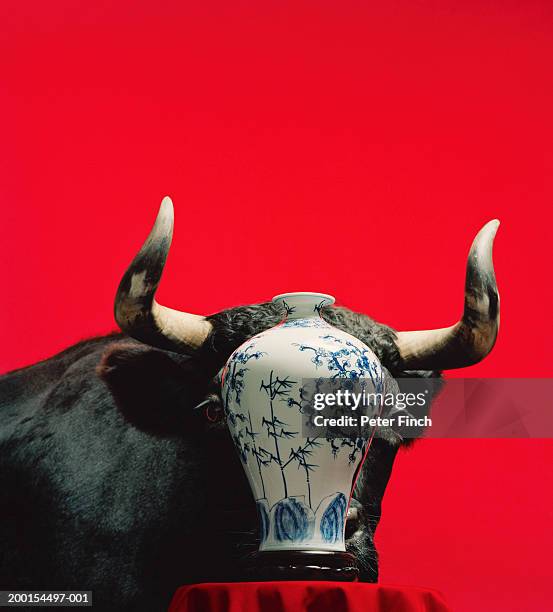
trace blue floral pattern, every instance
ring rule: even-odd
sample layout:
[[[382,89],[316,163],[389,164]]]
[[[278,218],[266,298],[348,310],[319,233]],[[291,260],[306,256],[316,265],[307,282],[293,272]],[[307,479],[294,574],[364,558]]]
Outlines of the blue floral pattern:
[[[299,319],[292,319],[287,321],[282,324],[282,327],[287,328],[332,328],[327,322],[320,318],[301,318]]]
[[[274,519],[274,535],[276,540],[281,542],[284,541],[299,542],[311,538],[314,530],[315,517],[313,511],[309,508],[301,501],[294,497],[288,497],[276,503],[273,511]]]
[[[331,334],[319,336],[323,340],[332,342],[339,345],[334,351],[324,347],[314,347],[306,344],[294,343],[301,352],[312,352],[311,361],[317,368],[324,364],[331,373],[331,379],[348,379],[352,381],[357,381],[364,377],[369,377],[376,393],[382,392],[383,384],[383,376],[382,369],[372,356],[368,348],[362,348],[348,340],[342,340]]]
[[[325,542],[334,543],[343,539],[344,535],[345,515],[347,507],[347,499],[343,493],[339,492],[333,496],[323,512],[320,524],[320,529],[322,537]]]
[[[263,543],[267,538],[269,534],[270,525],[270,521],[268,505],[266,499],[262,499],[260,500],[256,500],[256,504],[258,512],[260,528],[259,530],[260,534],[260,539]]]

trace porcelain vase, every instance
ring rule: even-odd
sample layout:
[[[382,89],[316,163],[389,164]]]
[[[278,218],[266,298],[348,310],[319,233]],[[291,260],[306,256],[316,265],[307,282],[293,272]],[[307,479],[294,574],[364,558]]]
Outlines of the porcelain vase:
[[[367,450],[368,436],[340,438],[308,437],[303,433],[305,422],[303,387],[306,380],[325,380],[365,383],[374,391],[381,391],[383,376],[381,364],[370,348],[358,339],[332,326],[321,317],[321,310],[332,305],[335,299],[327,294],[302,292],[277,295],[272,301],[282,304],[285,317],[280,324],[249,339],[230,355],[223,373],[222,394],[227,424],[253,493],[259,516],[260,554],[278,553],[277,568],[298,566],[298,554],[312,559],[302,565],[317,566],[323,554],[325,567],[334,558],[334,574],[342,572],[348,579],[355,578],[354,563],[345,554],[345,523],[354,478]],[[313,554],[318,555],[317,562],[313,563]]]

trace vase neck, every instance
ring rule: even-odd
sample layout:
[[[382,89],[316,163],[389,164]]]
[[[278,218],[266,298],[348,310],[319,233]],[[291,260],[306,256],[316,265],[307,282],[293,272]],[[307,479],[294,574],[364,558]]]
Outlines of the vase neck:
[[[328,294],[309,292],[296,292],[277,295],[271,300],[275,303],[279,303],[283,305],[287,314],[287,320],[310,318],[315,318],[320,317],[320,312],[322,307],[332,305],[335,301],[334,297]]]

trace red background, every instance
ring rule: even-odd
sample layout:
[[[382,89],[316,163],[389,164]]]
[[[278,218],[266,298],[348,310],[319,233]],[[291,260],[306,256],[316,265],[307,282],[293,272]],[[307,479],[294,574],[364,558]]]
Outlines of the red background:
[[[495,259],[502,300],[502,327],[495,351],[485,362],[464,372],[472,376],[551,376],[551,233],[553,109],[553,5],[546,0],[509,1],[275,2],[57,2],[2,2],[0,9],[1,106],[0,191],[3,201],[1,277],[4,283],[1,369],[5,371],[48,356],[75,341],[113,329],[112,302],[118,280],[150,228],[163,194],[172,195],[176,209],[175,241],[160,293],[161,302],[201,314],[295,290],[330,291],[342,303],[401,329],[450,325],[461,312],[466,251],[478,228],[490,218],[500,217]],[[551,520],[553,443],[539,440],[469,441],[423,441],[399,457],[384,503],[384,517],[378,534],[382,581],[440,588],[456,610],[547,610],[553,601]]]

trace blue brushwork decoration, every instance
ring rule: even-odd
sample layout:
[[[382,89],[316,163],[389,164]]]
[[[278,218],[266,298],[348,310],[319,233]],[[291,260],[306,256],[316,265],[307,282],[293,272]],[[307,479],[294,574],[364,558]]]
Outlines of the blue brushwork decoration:
[[[266,498],[261,500],[257,500],[256,503],[259,518],[260,534],[260,539],[262,543],[267,539],[269,532],[270,523],[269,512],[268,504]]]
[[[275,539],[280,542],[287,541],[296,542],[305,540],[311,538],[314,530],[314,514],[303,502],[296,498],[292,497],[288,497],[276,503],[273,509],[274,533]]]
[[[327,328],[331,329],[331,326],[327,322],[322,319],[312,319],[306,318],[304,319],[293,319],[285,322],[282,325],[283,328]]]
[[[347,500],[344,494],[339,492],[332,496],[330,502],[324,511],[320,524],[320,531],[324,541],[330,543],[334,543],[343,539],[344,535],[344,519],[347,506]],[[328,497],[320,503],[323,505]]]

